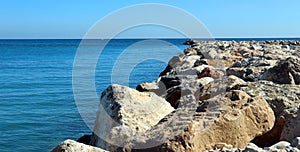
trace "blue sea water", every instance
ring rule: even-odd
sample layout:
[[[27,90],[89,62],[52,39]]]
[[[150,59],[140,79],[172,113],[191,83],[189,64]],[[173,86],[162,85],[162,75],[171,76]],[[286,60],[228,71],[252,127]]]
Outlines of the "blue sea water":
[[[72,87],[72,75],[73,63],[80,40],[0,40],[0,139],[0,151],[6,152],[13,151],[49,151],[58,144],[66,139],[76,139],[85,134],[90,134],[91,130],[87,126],[82,119],[77,109],[74,99]],[[133,44],[142,40],[112,40],[104,49],[100,57],[103,60],[97,64],[95,82],[98,95],[110,84],[112,66],[124,49]],[[134,87],[138,84],[147,81],[154,81],[165,67],[166,63],[159,61],[150,59],[136,65],[129,78],[129,86]],[[166,40],[182,49],[187,47],[181,44],[186,40],[180,39],[174,39],[172,40]],[[152,44],[147,49],[164,51],[164,49],[169,49],[169,46],[163,46]],[[173,54],[169,54],[170,58],[180,52],[174,50]],[[89,47],[97,47],[97,44],[91,43]],[[139,49],[136,54],[139,55]]]

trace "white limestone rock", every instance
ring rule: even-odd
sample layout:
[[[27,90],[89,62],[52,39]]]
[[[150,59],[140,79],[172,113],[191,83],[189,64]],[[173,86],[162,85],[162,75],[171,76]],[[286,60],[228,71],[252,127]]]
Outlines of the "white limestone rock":
[[[144,132],[149,129],[155,125],[163,118],[174,110],[172,106],[164,99],[158,96],[152,92],[140,92],[134,89],[129,88],[124,86],[113,84],[104,91],[101,96],[101,99],[94,128],[94,134],[92,138],[91,144],[111,151],[115,150],[116,147],[112,145],[121,145],[130,137],[138,133]],[[100,138],[106,138],[103,140]]]
[[[68,139],[61,143],[52,150],[51,152],[108,152],[108,151],[95,147],[88,145],[84,145],[86,144],[79,143],[73,140]]]

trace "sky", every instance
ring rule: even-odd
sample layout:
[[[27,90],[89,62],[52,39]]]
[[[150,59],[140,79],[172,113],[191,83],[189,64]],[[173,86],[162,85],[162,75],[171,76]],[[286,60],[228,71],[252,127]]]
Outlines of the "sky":
[[[137,4],[152,3],[167,4],[178,8],[197,18],[208,30],[214,38],[237,37],[300,37],[300,1],[298,0],[205,0],[187,0],[189,1],[179,0],[152,1],[144,0],[112,0],[108,1],[100,0],[1,0],[0,7],[0,39],[43,39],[54,38],[63,39],[68,38],[73,39],[79,39],[83,37],[91,27],[112,13],[122,8]],[[163,37],[180,37],[180,34],[161,27],[149,27],[145,26],[133,29],[129,29],[118,36],[123,37],[129,36],[144,37],[159,37],[160,34]],[[112,29],[131,16],[125,16],[125,17],[110,24]],[[181,19],[174,16],[174,20],[180,21]],[[162,15],[167,12],[160,11]]]

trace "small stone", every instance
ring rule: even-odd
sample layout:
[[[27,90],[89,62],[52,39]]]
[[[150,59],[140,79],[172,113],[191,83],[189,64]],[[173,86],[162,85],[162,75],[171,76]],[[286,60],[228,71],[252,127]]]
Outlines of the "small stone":
[[[197,51],[191,47],[188,48],[184,50],[185,55],[189,56],[192,55],[197,55]]]
[[[262,48],[261,46],[255,45],[251,45],[250,48],[252,50],[258,50]]]
[[[227,149],[231,149],[234,147],[232,145],[224,143],[218,143],[217,144],[216,143],[214,147],[215,149],[216,150],[220,150]]]
[[[233,67],[243,67],[242,63],[239,61],[235,62],[232,66]]]
[[[299,85],[300,83],[300,60],[297,58],[288,58],[288,59],[280,61],[273,67],[269,69],[262,74],[261,79],[265,80],[272,81],[279,84],[295,84]]]
[[[290,49],[290,46],[288,45],[284,45],[283,44],[282,49]]]
[[[109,152],[100,148],[87,145],[81,143],[68,139],[61,143],[52,150],[51,152]]]
[[[243,56],[245,58],[250,58],[251,56],[251,54],[249,53],[244,53]]]
[[[263,151],[263,149],[258,147],[258,146],[252,143],[249,143],[246,147],[244,151],[245,152],[259,152]]]
[[[294,147],[298,148],[300,151],[300,137],[297,137],[292,141],[291,146]]]
[[[208,84],[213,81],[214,81],[214,79],[210,77],[204,77],[202,78],[197,80],[197,82],[203,86]]]
[[[292,145],[288,142],[284,141],[281,141],[271,146],[270,149],[284,149],[289,146]]]
[[[205,77],[211,77],[215,79],[221,78],[223,74],[221,71],[218,71],[210,67],[205,67],[207,68],[204,68],[202,72],[198,74],[198,79]]]
[[[211,50],[204,52],[202,52],[202,53],[204,57],[204,58],[209,59],[216,59],[218,55],[217,51],[215,49],[211,49]]]
[[[288,152],[293,152],[295,148],[291,146],[288,146],[284,149]]]

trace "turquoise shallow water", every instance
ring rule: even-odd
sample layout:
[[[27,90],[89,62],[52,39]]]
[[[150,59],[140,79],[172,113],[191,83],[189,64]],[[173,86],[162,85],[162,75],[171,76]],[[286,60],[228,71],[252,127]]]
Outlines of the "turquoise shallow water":
[[[72,87],[72,69],[74,59],[80,40],[0,40],[0,133],[0,151],[6,152],[11,151],[49,151],[55,146],[62,141],[69,138],[76,139],[85,134],[90,134],[91,130],[85,125],[78,112],[74,99]],[[96,88],[98,95],[110,84],[110,75],[113,64],[124,49],[141,40],[112,40],[105,48],[100,57],[101,62],[98,62],[96,70]],[[147,60],[135,66],[129,78],[129,86],[133,87],[142,82],[155,80],[161,71],[165,68],[166,64],[160,61],[154,60]],[[185,40],[181,39],[167,40],[182,49],[185,48],[182,44]],[[152,44],[147,49],[159,50],[169,49],[169,46],[163,46]],[[179,52],[174,50],[173,54],[169,54],[170,58]]]

